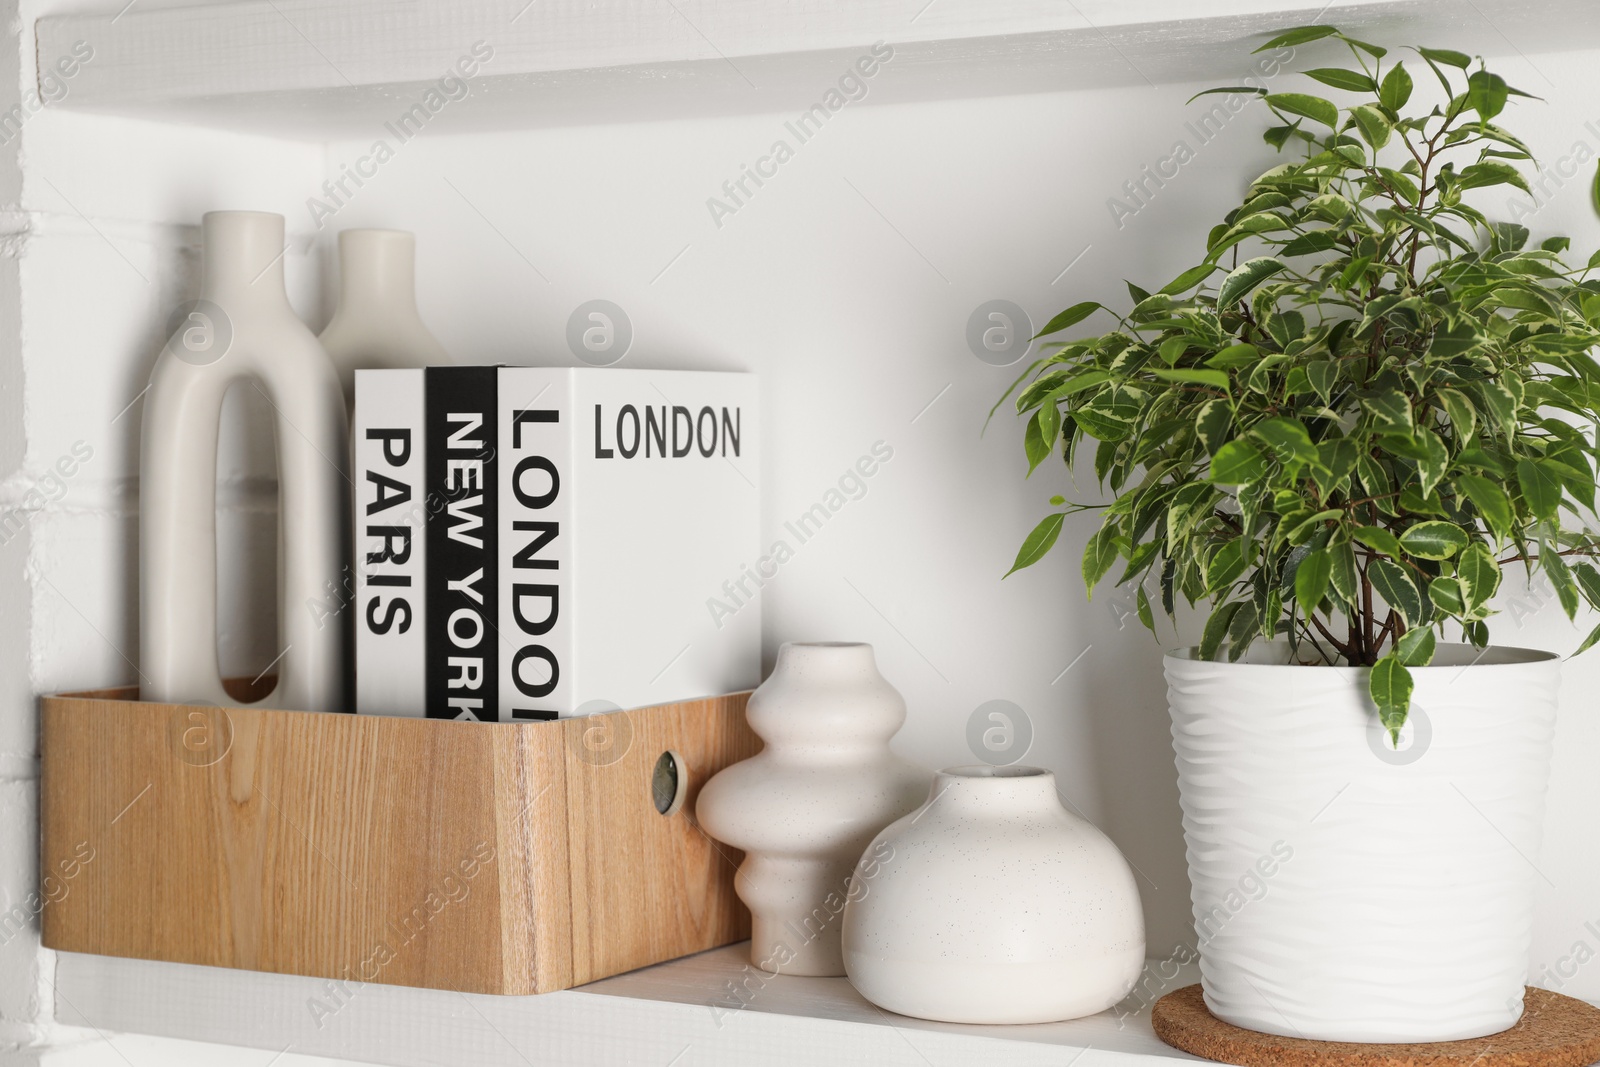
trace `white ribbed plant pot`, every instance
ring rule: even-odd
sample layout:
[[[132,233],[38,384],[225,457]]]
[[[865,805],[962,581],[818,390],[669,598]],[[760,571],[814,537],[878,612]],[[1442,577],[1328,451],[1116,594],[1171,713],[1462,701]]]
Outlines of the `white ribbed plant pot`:
[[[1257,1031],[1312,1039],[1361,1042],[1422,1042],[1473,1038],[1504,1031],[1520,1018],[1528,964],[1541,823],[1551,758],[1559,668],[1555,655],[1532,650],[1441,645],[1430,667],[1416,668],[1412,713],[1397,750],[1390,744],[1367,694],[1366,669],[1288,664],[1285,644],[1256,649],[1239,663],[1198,661],[1188,649],[1164,658],[1206,1005],[1222,1020]]]

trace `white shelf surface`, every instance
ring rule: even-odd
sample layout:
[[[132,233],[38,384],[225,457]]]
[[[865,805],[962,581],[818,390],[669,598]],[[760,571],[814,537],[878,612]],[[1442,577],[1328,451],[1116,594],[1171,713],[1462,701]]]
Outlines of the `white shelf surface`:
[[[449,100],[428,117],[427,128],[455,132],[733,113],[799,111],[817,102],[878,40],[893,46],[895,58],[866,83],[868,104],[1239,77],[1249,72],[1248,47],[1282,27],[1318,20],[1385,36],[1494,55],[1577,49],[1600,43],[1600,23],[1587,0],[968,0],[340,0],[242,0],[162,9],[131,5],[119,15],[58,15],[36,23],[39,69],[46,70],[82,40],[94,48],[57,107],[317,140],[392,137],[385,127],[410,108],[479,41],[492,50],[460,99]]]
[[[57,1019],[116,1049],[122,1033],[241,1045],[278,1053],[415,1067],[467,1063],[482,1067],[526,1067],[530,1064],[773,1065],[839,1064],[878,1067],[968,1067],[973,1063],[1061,1067],[1142,1067],[1201,1061],[1163,1045],[1151,1030],[1147,1010],[1115,1010],[1075,1021],[1040,1025],[986,1026],[935,1023],[883,1012],[860,997],[845,979],[765,975],[748,966],[747,944],[737,944],[594,983],[583,988],[533,997],[495,997],[370,984],[338,995],[322,980],[66,953],[59,954],[55,978]],[[1125,1009],[1198,980],[1195,969],[1152,961],[1145,974],[1150,995],[1125,1002]]]

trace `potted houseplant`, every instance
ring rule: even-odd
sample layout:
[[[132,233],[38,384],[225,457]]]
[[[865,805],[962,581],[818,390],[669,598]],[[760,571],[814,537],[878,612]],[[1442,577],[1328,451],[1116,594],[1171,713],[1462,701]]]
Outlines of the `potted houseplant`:
[[[1055,509],[1026,537],[1012,571],[1048,553],[1069,514],[1096,508],[1102,516],[1081,560],[1089,591],[1115,570],[1147,628],[1184,601],[1211,605],[1199,645],[1165,657],[1206,1001],[1219,1018],[1256,1030],[1334,1041],[1431,1041],[1482,1036],[1518,1020],[1530,941],[1538,840],[1555,715],[1556,657],[1488,643],[1502,571],[1515,566],[1551,589],[1569,617],[1600,602],[1599,540],[1581,525],[1595,504],[1593,427],[1600,398],[1600,368],[1588,353],[1600,338],[1600,253],[1570,265],[1566,237],[1530,244],[1526,228],[1493,222],[1471,204],[1477,188],[1526,188],[1527,147],[1496,123],[1517,90],[1463,53],[1423,47],[1398,54],[1317,25],[1288,31],[1263,47],[1343,42],[1349,62],[1304,73],[1326,88],[1311,94],[1231,87],[1211,92],[1258,94],[1275,119],[1264,138],[1290,158],[1254,180],[1191,267],[1151,292],[1130,284],[1131,306],[1119,313],[1087,300],[1062,311],[1040,333],[1055,336],[1104,310],[1117,320],[1109,331],[1058,343],[1017,381],[1030,472],[1054,453],[1092,465],[1110,503],[1051,502]]]

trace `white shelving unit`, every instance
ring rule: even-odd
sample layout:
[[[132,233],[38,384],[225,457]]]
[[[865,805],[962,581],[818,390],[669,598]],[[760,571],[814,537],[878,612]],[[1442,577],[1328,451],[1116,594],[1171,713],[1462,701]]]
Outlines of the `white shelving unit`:
[[[1296,23],[1335,19],[1350,31],[1404,29],[1465,50],[1499,53],[1583,48],[1600,42],[1600,23],[1585,0],[1206,0],[919,0],[717,3],[710,0],[415,0],[401,5],[380,0],[253,0],[153,10],[130,6],[117,16],[55,16],[37,20],[38,56],[69,55],[75,42],[92,41],[96,56],[76,77],[65,108],[311,139],[380,132],[480,43],[493,51],[468,81],[470,93],[449,103],[452,130],[519,128],[788,109],[809,104],[879,40],[896,49],[892,73],[868,98],[876,104],[1240,76],[1238,43]]]
[[[748,965],[747,944],[737,944],[558,993],[534,997],[494,997],[375,985],[337,990],[325,981],[63,953],[57,966],[58,1016],[63,1022],[92,1019],[100,1034],[121,1031],[252,1046],[274,1052],[371,1061],[405,1067],[452,1063],[497,1067],[575,1063],[707,1065],[870,1065],[874,1067],[964,1067],[975,1063],[1060,1067],[1135,1067],[1201,1061],[1164,1045],[1151,1031],[1148,1009],[1135,997],[1118,1010],[1071,1022],[1042,1025],[990,1026],[942,1024],[886,1013],[862,999],[845,980],[764,975]],[[1153,961],[1145,970],[1147,1001],[1198,980],[1196,969]]]
[[[896,52],[862,103],[872,105],[1241,79],[1248,47],[1287,25],[1327,20],[1355,32],[1503,57],[1600,48],[1595,0],[338,0],[259,0],[166,7],[143,0],[103,14],[52,13],[20,31],[41,72],[83,40],[95,49],[50,113],[29,119],[27,242],[30,447],[48,462],[67,446],[80,392],[101,409],[96,464],[116,486],[130,478],[140,381],[132,360],[154,350],[152,329],[186,285],[196,211],[228,199],[304,217],[302,205],[341,157],[322,158],[319,142],[376,140],[481,41],[491,49],[429,135],[797,111],[811,105],[880,40]],[[1107,153],[1117,123],[1149,123],[1154,112],[1083,93],[1094,132],[1081,143],[1025,114],[1003,136],[1065,143],[1057,154],[995,154],[960,114],[876,116],[913,129],[875,154],[909,160],[904,171],[875,158],[860,165],[877,183],[850,184],[824,146],[726,233],[706,224],[701,199],[764,143],[754,131],[690,141],[718,152],[703,177],[650,173],[646,155],[618,158],[689,205],[639,235],[621,223],[597,240],[569,219],[641,221],[644,214],[595,197],[521,204],[507,167],[557,167],[542,150],[463,153],[461,190],[445,185],[430,149],[417,148],[335,224],[415,225],[482,279],[516,278],[517,310],[572,297],[520,271],[567,257],[569,287],[626,282],[592,267],[590,257],[640,260],[628,307],[654,315],[672,349],[674,288],[746,274],[766,286],[767,248],[780,239],[793,301],[837,336],[877,335],[889,317],[1006,293],[1045,309],[1090,272],[1131,277],[1134,241],[1158,247],[1215,172],[1209,159],[1151,209],[1121,249],[1113,249],[1102,203],[1171,139]],[[299,1055],[404,1065],[553,1063],[967,1065],[975,1063],[1118,1067],[1194,1060],[1155,1039],[1146,1011],[1028,1027],[951,1026],[883,1014],[840,979],[765,978],[746,968],[743,945],[536,998],[500,998],[374,985],[344,991],[304,978],[61,953],[26,976],[79,1042],[44,1056],[47,1064],[223,1063],[203,1051],[183,1060],[158,1042],[214,1042],[248,1049],[232,1062],[289,1067]],[[47,515],[34,524],[44,552],[34,614],[50,622],[15,661],[48,665],[40,689],[74,688],[92,651],[107,682],[126,676],[114,638],[133,649],[126,608],[130,512],[74,484],[72,522]],[[961,395],[915,333],[890,351],[908,409],[893,426],[909,489],[873,489],[884,501],[948,500],[991,477],[983,461],[928,445]],[[19,711],[11,747],[0,753],[0,800],[23,811],[33,731]],[[1123,656],[1104,614],[1090,624],[1043,634],[1071,655]],[[996,210],[993,234],[958,225],[936,246],[940,213],[973,212],[980,199],[1029,201],[1028,210]],[[1094,153],[1111,156],[1084,181],[1060,181],[1077,200],[1070,214],[1052,208],[1037,175],[1073,169]],[[491,308],[492,327],[457,332],[493,353],[501,330],[524,341],[542,320]],[[738,325],[685,334],[682,350],[747,344]],[[955,161],[918,153],[915,138],[945,136],[964,121]],[[394,223],[380,209],[425,187],[441,198]],[[1198,979],[1152,963],[1148,1000]],[[1595,881],[1575,847],[1561,884],[1577,898]],[[803,492],[830,482],[822,460],[784,468]],[[93,308],[40,301],[35,290],[71,286],[94,296]],[[976,539],[961,531],[920,562],[965,559]],[[841,359],[817,372],[888,396]],[[1103,773],[1132,781],[1147,764],[1117,750]],[[884,581],[907,614],[933,610],[904,583]],[[790,196],[811,234],[771,225]],[[949,165],[953,175],[928,193],[913,168]],[[1061,752],[1094,731],[1075,723],[1051,738]],[[1000,678],[1025,654],[994,660],[994,644],[977,649]],[[1579,820],[1591,794],[1567,784],[1566,801]],[[1043,694],[1060,666],[1052,659],[1042,681],[1006,680]],[[873,440],[846,402],[842,424]],[[870,278],[873,301],[843,300]],[[710,315],[703,304],[682,298],[682,315]],[[1574,119],[1557,144],[1589,136]],[[865,152],[841,129],[837,152]],[[938,266],[968,261],[953,283]],[[307,144],[232,137],[261,133]],[[31,846],[18,834],[7,862]],[[843,251],[873,265],[857,274]],[[918,425],[926,398],[942,405]],[[459,214],[459,240],[442,233]],[[90,122],[88,114],[143,122]],[[1158,825],[1147,810],[1129,823]],[[1581,767],[1564,781],[1593,780]]]

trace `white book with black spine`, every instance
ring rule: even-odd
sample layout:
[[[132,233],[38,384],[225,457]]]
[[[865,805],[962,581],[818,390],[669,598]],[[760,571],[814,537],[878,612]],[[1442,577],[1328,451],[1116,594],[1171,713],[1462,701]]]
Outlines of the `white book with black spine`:
[[[500,368],[498,379],[500,719],[529,720],[640,706],[748,689],[760,681],[760,599],[754,596],[730,613],[717,597],[759,554],[759,429],[756,378],[740,373],[573,368]]]
[[[425,709],[425,534],[424,373],[417,370],[358,371],[355,376],[354,491],[356,711],[421,717]]]

